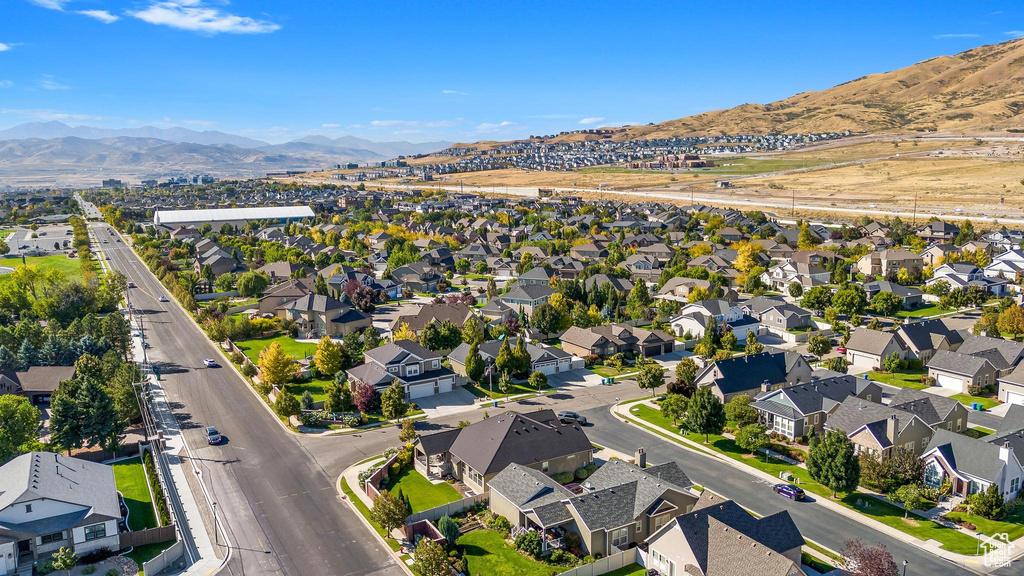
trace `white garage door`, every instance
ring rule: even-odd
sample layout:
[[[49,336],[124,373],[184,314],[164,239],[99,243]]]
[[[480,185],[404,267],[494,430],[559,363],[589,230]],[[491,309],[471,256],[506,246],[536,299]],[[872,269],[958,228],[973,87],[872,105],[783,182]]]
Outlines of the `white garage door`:
[[[937,378],[937,384],[942,388],[960,391],[963,391],[963,380],[959,378],[943,374],[939,374]]]
[[[1016,392],[1007,391],[1006,396],[1006,404],[1013,404],[1024,405],[1024,394]]]
[[[453,380],[448,379],[446,380],[441,380],[439,383],[439,393],[451,392],[453,385]]]
[[[413,385],[409,387],[410,399],[420,398],[433,395],[434,393],[434,383],[425,384]]]
[[[850,364],[860,368],[867,369],[875,367],[875,358],[871,356],[867,356],[852,352],[850,354]]]

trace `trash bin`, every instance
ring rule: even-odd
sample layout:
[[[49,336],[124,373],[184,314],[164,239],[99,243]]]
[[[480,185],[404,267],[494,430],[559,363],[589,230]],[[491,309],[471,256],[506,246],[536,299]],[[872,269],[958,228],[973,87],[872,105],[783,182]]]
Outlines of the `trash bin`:
[[[497,408],[499,405],[499,404],[498,400],[494,400],[493,405],[493,407]]]

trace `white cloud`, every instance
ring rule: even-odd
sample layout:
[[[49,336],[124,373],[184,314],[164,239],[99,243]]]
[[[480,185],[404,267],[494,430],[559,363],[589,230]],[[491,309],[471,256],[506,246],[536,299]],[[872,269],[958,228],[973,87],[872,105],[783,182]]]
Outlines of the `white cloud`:
[[[1008,31],[1004,32],[1004,35],[1009,36],[1016,38],[1020,38],[1024,37],[1024,30],[1010,30],[1012,31]]]
[[[370,126],[378,128],[392,128],[415,129],[426,127],[433,128],[454,127],[462,124],[463,120],[462,118],[451,120],[425,121],[411,120],[374,120],[370,122]]]
[[[8,51],[15,47],[19,45],[20,44],[10,43],[0,43],[0,52],[3,52]]]
[[[82,11],[77,11],[77,13],[97,20],[107,24],[113,23],[120,19],[118,16],[112,14],[108,11],[104,10],[80,10]]]
[[[490,123],[484,122],[477,125],[476,130],[479,132],[493,132],[501,130],[501,129],[516,126],[515,122],[507,121],[503,121],[499,123]]]
[[[9,88],[13,86],[13,82],[9,80],[0,80],[0,88]]]
[[[468,93],[463,91],[448,89],[444,89],[440,92],[445,95],[455,95],[468,96]]]
[[[53,77],[54,76],[44,74],[42,79],[39,82],[39,87],[45,90],[53,91],[64,90],[69,90],[70,86],[62,83]]]
[[[40,121],[91,121],[93,122],[105,120],[103,117],[84,114],[72,113],[49,109],[0,109],[0,114],[17,116],[22,118]]]
[[[164,25],[169,27],[212,35],[220,33],[243,34],[256,34],[273,32],[281,28],[278,24],[264,20],[257,20],[250,17],[223,12],[219,9],[206,6],[202,0],[165,0],[153,2],[144,9],[129,12],[130,15],[140,20],[156,25]]]
[[[967,38],[976,38],[981,35],[974,33],[945,33],[933,36],[933,38],[938,39],[944,39]]]
[[[340,124],[332,123],[325,123],[321,125],[321,128],[332,129],[342,128]]]
[[[41,7],[53,10],[63,11],[65,6],[70,0],[29,0],[31,3]]]
[[[525,118],[536,119],[567,119],[574,118],[578,117],[578,114],[562,114],[552,113],[550,114],[529,115]]]
[[[579,120],[578,125],[591,125],[601,123],[606,119],[603,117],[587,117]]]

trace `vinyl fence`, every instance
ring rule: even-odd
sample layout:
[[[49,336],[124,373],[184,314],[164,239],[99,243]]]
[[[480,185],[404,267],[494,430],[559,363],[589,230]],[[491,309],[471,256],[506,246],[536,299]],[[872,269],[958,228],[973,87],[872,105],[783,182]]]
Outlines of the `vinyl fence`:
[[[638,548],[633,548],[613,555],[602,558],[590,564],[585,564],[578,567],[562,573],[558,576],[600,576],[632,564],[638,564],[642,566],[646,566],[646,560],[643,552]]]
[[[429,520],[436,523],[444,515],[452,516],[466,511],[481,503],[486,503],[488,500],[488,494],[480,494],[471,496],[411,515],[407,519],[407,524],[413,524],[422,520]]]
[[[142,567],[143,571],[147,574],[158,574],[168,566],[182,557],[184,552],[183,543],[179,540],[166,549],[158,555],[149,561],[144,563]]]

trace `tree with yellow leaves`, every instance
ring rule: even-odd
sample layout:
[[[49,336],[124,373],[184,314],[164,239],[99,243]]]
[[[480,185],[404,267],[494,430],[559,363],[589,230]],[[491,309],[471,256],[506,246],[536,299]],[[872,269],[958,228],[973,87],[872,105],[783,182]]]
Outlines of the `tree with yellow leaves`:
[[[392,337],[392,341],[410,340],[418,343],[418,338],[416,333],[412,331],[407,323],[404,322],[399,325],[398,329],[393,332]]]
[[[318,343],[316,351],[313,358],[313,362],[319,372],[326,377],[331,377],[341,369],[342,361],[342,348],[340,344],[334,342],[330,337],[325,335],[321,339]]]
[[[258,359],[259,374],[262,382],[276,386],[280,386],[289,382],[297,373],[296,365],[293,357],[286,353],[278,340],[260,352]]]

